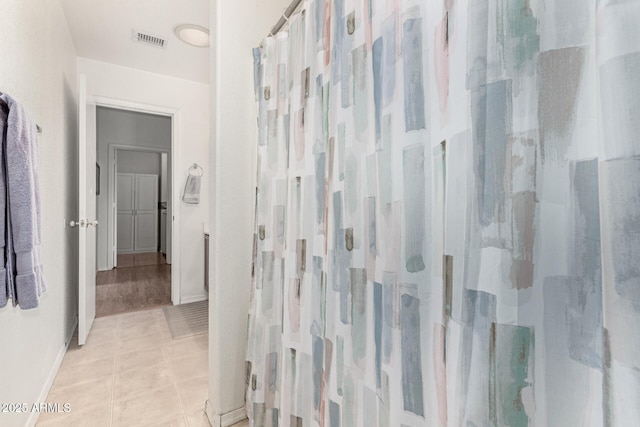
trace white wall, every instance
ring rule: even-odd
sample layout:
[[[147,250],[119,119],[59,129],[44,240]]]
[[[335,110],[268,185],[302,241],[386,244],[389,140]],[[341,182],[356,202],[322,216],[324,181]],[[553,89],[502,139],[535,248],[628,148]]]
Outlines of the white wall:
[[[117,166],[117,173],[144,174],[157,175],[158,179],[156,185],[158,192],[158,201],[160,201],[160,176],[161,172],[160,161],[160,154],[158,153],[136,151],[124,150],[116,150]],[[122,235],[119,229],[117,247],[126,247],[120,243],[120,239],[131,242],[133,238],[132,234],[137,233],[130,233],[126,235]],[[161,221],[160,216],[160,211],[157,210],[158,227]],[[160,244],[160,233],[158,233],[156,243],[158,247]],[[138,191],[134,189],[134,192]],[[135,250],[135,248],[130,249]]]
[[[0,90],[9,94],[22,103],[33,119],[43,128],[38,147],[42,218],[42,258],[48,290],[37,309],[24,311],[8,306],[0,310],[0,403],[21,402],[27,403],[43,402],[66,348],[65,341],[69,338],[75,323],[77,308],[77,229],[65,228],[64,224],[71,219],[77,219],[77,97],[76,54],[61,7],[57,1],[25,0],[2,0],[0,19]],[[34,423],[36,414],[16,414],[0,413],[0,426],[18,426]]]
[[[178,193],[183,189],[188,173],[188,169],[195,161],[202,166],[206,176],[210,175],[208,142],[209,138],[209,85],[165,76],[79,57],[79,72],[87,76],[88,97],[101,97],[177,110],[179,137],[176,155],[178,165],[174,172],[179,178]],[[207,195],[209,191],[208,179],[203,180],[201,203],[197,206],[192,206],[181,203],[178,207],[180,216],[179,228],[181,235],[180,247],[181,269],[180,274],[182,303],[205,299],[204,282],[204,267],[203,228],[208,225],[209,201]]]
[[[213,426],[220,425],[226,418],[221,416],[244,407],[244,363],[249,302],[255,189],[255,176],[256,112],[253,89],[253,59],[252,48],[256,47],[281,15],[291,0],[249,1],[233,1],[211,0],[212,60],[211,162],[215,171],[210,199],[214,201],[211,211],[212,247],[210,257],[212,271],[210,287],[210,377],[208,415]]]
[[[155,148],[171,150],[171,121],[169,117],[102,107],[97,107],[96,111],[97,133],[97,161],[101,168],[101,191],[97,199],[98,226],[97,233],[97,269],[103,271],[109,269],[109,260],[110,252],[108,248],[108,200],[112,200],[109,190],[109,145],[113,144]],[[120,172],[128,172],[121,169],[122,164],[119,164]],[[161,173],[159,172],[140,172],[144,173]]]

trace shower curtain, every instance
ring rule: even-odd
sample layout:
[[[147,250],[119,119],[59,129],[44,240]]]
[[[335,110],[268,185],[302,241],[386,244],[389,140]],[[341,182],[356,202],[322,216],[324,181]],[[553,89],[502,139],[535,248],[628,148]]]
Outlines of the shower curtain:
[[[640,0],[305,0],[302,11],[290,20],[288,32],[269,38],[254,52],[259,134],[255,233],[246,371],[246,407],[254,426],[631,426],[640,423],[640,28]]]

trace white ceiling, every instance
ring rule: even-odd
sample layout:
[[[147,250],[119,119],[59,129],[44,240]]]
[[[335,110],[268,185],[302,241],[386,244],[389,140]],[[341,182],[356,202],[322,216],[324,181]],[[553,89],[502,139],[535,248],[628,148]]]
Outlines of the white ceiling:
[[[182,42],[173,33],[174,27],[180,24],[190,23],[209,28],[209,0],[60,0],[66,16],[77,52],[79,56],[175,77],[209,83],[209,49],[194,47]],[[133,41],[132,31],[134,30],[161,37],[167,40],[167,48],[160,48]]]

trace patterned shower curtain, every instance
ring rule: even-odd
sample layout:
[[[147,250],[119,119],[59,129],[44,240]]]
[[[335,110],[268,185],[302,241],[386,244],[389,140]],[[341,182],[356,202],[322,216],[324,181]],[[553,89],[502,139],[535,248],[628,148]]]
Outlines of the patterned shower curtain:
[[[264,40],[263,48],[254,52],[259,132],[255,240],[246,370],[247,410],[254,426],[631,426],[640,424],[640,25],[640,0],[305,0],[303,11],[291,19],[288,32]]]

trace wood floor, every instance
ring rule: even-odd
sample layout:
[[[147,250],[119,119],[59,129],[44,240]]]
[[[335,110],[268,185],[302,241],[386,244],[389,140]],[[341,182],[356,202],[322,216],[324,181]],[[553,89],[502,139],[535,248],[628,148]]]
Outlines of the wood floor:
[[[122,254],[117,254],[117,262],[118,268],[144,266],[164,264],[166,263],[165,257],[159,252],[153,252],[151,253],[144,253]]]
[[[159,253],[150,253],[146,254],[134,254],[118,255],[118,263],[119,267],[109,271],[101,271],[97,273],[96,282],[96,317],[102,317],[120,313],[142,310],[171,304],[171,266],[166,264],[163,256]]]

